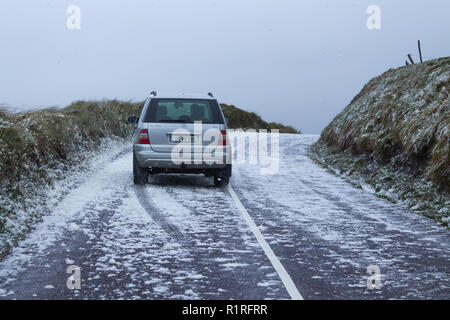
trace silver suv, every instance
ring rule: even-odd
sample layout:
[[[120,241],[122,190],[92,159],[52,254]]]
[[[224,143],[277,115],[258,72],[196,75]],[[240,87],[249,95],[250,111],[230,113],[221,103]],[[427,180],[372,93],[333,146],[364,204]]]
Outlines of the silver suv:
[[[153,92],[146,100],[140,116],[129,116],[128,121],[137,125],[133,138],[133,172],[135,184],[147,184],[149,174],[174,173],[184,173],[203,174],[214,177],[214,185],[219,186],[227,186],[232,173],[231,156],[231,149],[227,137],[227,123],[219,104],[212,94],[189,96],[184,95],[178,96],[160,96]]]

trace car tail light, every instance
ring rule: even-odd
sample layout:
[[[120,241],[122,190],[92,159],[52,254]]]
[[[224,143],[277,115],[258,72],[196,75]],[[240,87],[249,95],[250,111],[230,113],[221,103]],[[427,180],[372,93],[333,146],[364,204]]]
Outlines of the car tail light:
[[[219,144],[217,145],[226,146],[227,144],[227,131],[225,130],[221,130],[221,136],[219,142]]]
[[[150,144],[149,136],[148,134],[148,130],[146,129],[142,129],[139,134],[138,140],[138,144]]]

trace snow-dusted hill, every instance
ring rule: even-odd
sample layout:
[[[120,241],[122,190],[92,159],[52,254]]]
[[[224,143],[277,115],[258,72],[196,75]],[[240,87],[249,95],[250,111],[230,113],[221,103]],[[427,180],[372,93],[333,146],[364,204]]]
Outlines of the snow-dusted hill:
[[[351,177],[353,181],[362,180],[370,185],[380,194],[394,201],[402,200],[412,209],[446,223],[449,213],[448,195],[450,184],[450,56],[420,64],[406,66],[390,70],[371,80],[353,100],[324,130],[319,141],[312,147],[313,155],[319,162]]]

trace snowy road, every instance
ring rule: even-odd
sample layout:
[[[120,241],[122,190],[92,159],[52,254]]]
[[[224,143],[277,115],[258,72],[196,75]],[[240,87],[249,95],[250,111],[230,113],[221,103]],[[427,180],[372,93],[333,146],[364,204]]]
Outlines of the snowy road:
[[[199,176],[153,176],[147,186],[137,187],[132,184],[132,153],[126,153],[86,178],[84,182],[65,196],[56,208],[0,265],[0,297],[4,299],[221,299],[290,299],[289,294],[277,271],[271,263],[228,190],[215,188],[210,178]],[[282,135],[280,149],[280,173],[273,176],[261,176],[257,165],[234,165],[231,184],[239,200],[302,296],[307,299],[450,298],[449,232],[433,222],[410,213],[361,189],[357,189],[314,164],[306,155],[307,148],[318,136],[296,135]],[[66,285],[68,275],[65,271],[70,264],[81,267],[81,290],[69,290]],[[381,273],[381,289],[367,290],[367,267],[371,265],[379,266]]]

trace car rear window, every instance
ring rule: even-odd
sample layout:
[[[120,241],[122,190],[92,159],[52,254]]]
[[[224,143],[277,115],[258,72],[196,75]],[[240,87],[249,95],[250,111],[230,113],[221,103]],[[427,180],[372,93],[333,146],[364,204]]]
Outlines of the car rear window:
[[[151,101],[144,120],[146,122],[171,123],[193,123],[196,121],[201,121],[204,123],[216,123],[223,124],[224,122],[222,115],[220,111],[220,107],[216,100],[204,99],[179,99],[153,98]]]

